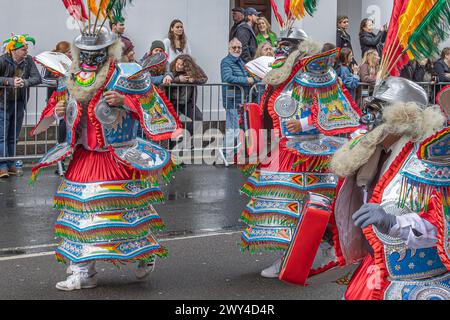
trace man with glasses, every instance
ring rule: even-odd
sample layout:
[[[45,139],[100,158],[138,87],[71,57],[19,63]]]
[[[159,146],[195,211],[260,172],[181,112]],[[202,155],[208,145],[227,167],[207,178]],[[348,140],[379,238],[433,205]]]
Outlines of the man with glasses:
[[[40,74],[31,56],[28,55],[28,47],[27,42],[35,43],[35,40],[27,35],[15,35],[3,42],[6,52],[0,59],[0,158],[11,157],[15,156],[16,145],[22,126],[27,102],[29,98],[29,88],[37,85],[41,83],[41,79]],[[0,161],[0,178],[7,178],[11,175],[17,174],[17,169],[13,161]]]
[[[221,77],[222,83],[233,84],[222,87],[222,95],[224,107],[226,110],[226,124],[225,147],[224,153],[220,152],[225,161],[225,166],[234,163],[234,157],[236,153],[236,142],[239,135],[239,113],[238,108],[246,101],[242,101],[242,90],[238,87],[240,86],[244,88],[244,98],[248,95],[250,87],[255,83],[255,79],[247,72],[244,66],[245,64],[241,58],[242,52],[242,44],[238,39],[234,38],[229,42],[229,54],[221,62]]]

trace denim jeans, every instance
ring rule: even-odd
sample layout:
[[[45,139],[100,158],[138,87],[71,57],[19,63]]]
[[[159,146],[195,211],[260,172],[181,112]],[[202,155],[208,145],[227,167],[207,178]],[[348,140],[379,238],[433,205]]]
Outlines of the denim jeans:
[[[6,101],[6,109],[2,101],[0,104],[0,159],[6,157],[15,157],[16,146],[22,126],[25,112],[25,107],[26,103],[23,101],[17,101],[17,106],[14,101]],[[0,161],[0,170],[5,170],[14,167],[14,161]]]
[[[227,159],[231,159],[237,151],[238,141],[240,130],[239,123],[240,117],[238,109],[226,109],[226,127],[225,140],[224,147],[225,145],[224,153]]]

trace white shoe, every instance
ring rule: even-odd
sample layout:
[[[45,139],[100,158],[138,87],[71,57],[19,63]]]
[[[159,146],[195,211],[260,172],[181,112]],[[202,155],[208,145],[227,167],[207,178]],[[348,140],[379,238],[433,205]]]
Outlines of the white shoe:
[[[261,276],[267,278],[278,278],[280,271],[282,260],[280,257],[279,259],[274,262],[271,266],[265,269],[261,272]]]
[[[155,261],[151,262],[148,262],[140,261],[137,268],[135,272],[135,275],[137,279],[143,279],[147,277],[153,271],[155,267]]]
[[[70,291],[84,289],[89,289],[97,287],[97,282],[96,275],[89,276],[85,273],[76,273],[71,275],[64,281],[56,283],[56,288],[63,291]]]

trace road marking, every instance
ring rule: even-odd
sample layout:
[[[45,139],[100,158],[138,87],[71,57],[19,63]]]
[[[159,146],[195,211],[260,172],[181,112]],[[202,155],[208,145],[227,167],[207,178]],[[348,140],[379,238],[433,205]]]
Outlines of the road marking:
[[[13,256],[0,258],[0,261],[5,261],[22,259],[38,257],[54,255],[54,251],[50,252],[45,252],[33,254],[26,254],[17,256]]]
[[[162,238],[159,240],[161,243],[180,240],[186,240],[200,238],[229,235],[233,235],[241,233],[243,231],[231,231],[233,232],[227,231],[229,232],[217,232],[213,233],[201,234],[189,236],[185,236],[169,238]],[[20,259],[24,259],[38,257],[49,256],[54,254],[54,250],[50,252],[44,252],[32,254],[26,254],[4,257],[0,257],[0,261],[7,261]],[[9,248],[1,249],[0,252],[14,251],[41,248],[45,248],[56,247],[58,244],[46,244],[44,245],[31,246],[25,247]]]

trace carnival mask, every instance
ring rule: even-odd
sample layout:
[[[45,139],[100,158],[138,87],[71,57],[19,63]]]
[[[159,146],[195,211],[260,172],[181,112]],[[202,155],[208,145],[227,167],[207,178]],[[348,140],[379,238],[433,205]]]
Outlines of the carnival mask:
[[[383,120],[383,110],[386,103],[380,100],[373,97],[369,97],[364,100],[363,114],[360,119],[360,123],[368,127],[369,132],[381,124],[382,124]]]
[[[290,41],[280,41],[277,45],[277,47],[275,51],[275,58],[284,57],[288,57],[289,55],[294,49],[296,45]]]
[[[82,50],[80,53],[80,67],[83,71],[90,72],[94,72],[98,70],[106,61],[108,57],[107,53],[105,49],[97,51],[88,51]]]
[[[275,60],[272,65],[272,68],[278,68],[284,65],[285,62],[288,57],[295,49],[297,45],[297,44],[291,41],[284,40],[279,42],[278,41],[277,47],[275,50]]]

